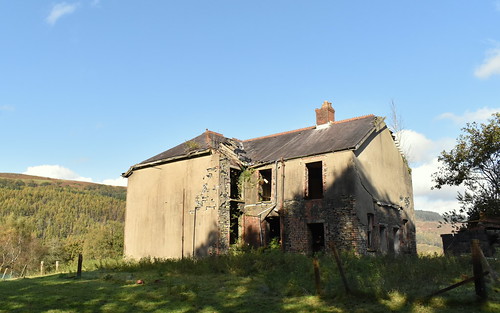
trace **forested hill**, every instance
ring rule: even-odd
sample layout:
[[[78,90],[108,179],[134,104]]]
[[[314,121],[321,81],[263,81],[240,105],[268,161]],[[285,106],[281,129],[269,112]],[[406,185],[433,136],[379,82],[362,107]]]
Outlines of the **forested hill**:
[[[416,221],[416,228],[417,250],[419,254],[428,254],[433,255],[434,253],[443,254],[441,234],[447,233],[451,233],[451,225],[444,223],[443,217],[439,213],[428,211],[415,210]]]
[[[0,266],[7,266],[16,267],[23,258],[22,265],[39,262],[34,258],[64,261],[71,260],[76,254],[81,253],[91,258],[114,257],[121,256],[123,249],[123,227],[125,211],[126,188],[83,182],[62,180],[18,174],[0,173]]]
[[[416,219],[420,221],[437,221],[435,222],[443,221],[443,219],[442,215],[436,212],[419,210],[415,210]]]

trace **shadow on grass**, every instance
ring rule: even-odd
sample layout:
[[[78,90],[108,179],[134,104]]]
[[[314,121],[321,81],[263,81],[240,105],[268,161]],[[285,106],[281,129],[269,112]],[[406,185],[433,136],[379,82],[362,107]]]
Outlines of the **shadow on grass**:
[[[247,277],[224,277],[217,275],[166,277],[154,281],[152,277],[144,278],[144,284],[136,284],[136,278],[129,274],[119,274],[111,276],[102,277],[96,272],[85,273],[82,279],[69,279],[61,275],[55,275],[37,278],[31,278],[0,282],[1,303],[0,312],[139,312],[253,312],[260,310],[275,312],[281,311],[281,299],[269,292],[267,287],[255,280]]]
[[[476,302],[473,285],[462,287],[447,294],[424,302],[417,300],[459,278],[469,264],[461,260],[441,258],[432,259],[420,258],[363,258],[343,255],[345,269],[353,294],[346,295],[335,265],[331,257],[325,255],[320,257],[322,286],[323,293],[321,297],[315,296],[314,276],[311,259],[303,255],[273,253],[255,253],[211,258],[156,262],[147,262],[121,266],[113,264],[112,268],[104,266],[97,270],[84,272],[82,279],[74,279],[65,274],[0,282],[0,312],[231,312],[429,312],[500,312],[499,294],[492,290],[490,301],[482,304]]]

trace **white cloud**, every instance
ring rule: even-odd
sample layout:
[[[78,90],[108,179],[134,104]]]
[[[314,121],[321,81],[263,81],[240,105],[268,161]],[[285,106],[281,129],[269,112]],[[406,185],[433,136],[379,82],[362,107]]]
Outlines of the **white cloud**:
[[[7,105],[1,105],[0,107],[0,111],[14,111],[14,107]]]
[[[416,167],[412,168],[412,173],[413,185],[414,193],[420,196],[431,197],[438,198],[442,200],[448,200],[452,199],[456,197],[458,191],[462,190],[463,188],[454,187],[446,186],[439,190],[435,189],[431,189],[434,185],[432,178],[432,174],[438,171],[440,164],[436,157],[428,162]]]
[[[53,178],[60,179],[81,181],[90,182],[94,181],[90,178],[81,176],[69,169],[58,165],[41,165],[37,166],[28,167],[27,169],[23,174],[38,176]]]
[[[416,162],[418,163],[427,161],[432,158],[431,153],[433,149],[434,145],[432,141],[423,135],[412,130],[402,130],[395,135],[398,140],[400,145],[400,148],[403,152],[409,159],[409,162]]]
[[[442,199],[436,199],[432,197],[428,197],[415,195],[414,198],[415,209],[418,210],[431,211],[436,212],[441,214],[455,210],[458,211],[459,207],[459,204],[457,200],[453,199],[446,200]]]
[[[113,179],[105,179],[101,182],[96,182],[91,178],[87,177],[83,177],[71,170],[62,166],[58,165],[41,165],[37,166],[28,167],[27,170],[22,174],[37,176],[53,178],[58,179],[79,181],[95,183],[116,186],[127,186],[127,179],[120,177]]]
[[[458,191],[462,191],[463,187],[457,187],[445,186],[440,189],[431,189],[434,185],[432,178],[432,174],[436,172],[439,167],[439,163],[436,157],[430,161],[412,169],[412,176],[414,195],[415,209],[433,211],[442,213],[459,208],[459,204],[456,199]]]
[[[75,12],[79,5],[79,3],[75,3],[69,4],[65,2],[61,2],[54,5],[46,19],[47,24],[53,25],[62,17],[66,15],[71,14]]]
[[[401,145],[403,150],[407,147],[408,158],[412,167],[412,175],[415,209],[418,210],[425,210],[443,213],[459,207],[458,201],[456,200],[457,192],[461,188],[444,186],[442,189],[431,189],[434,185],[432,178],[432,174],[438,170],[439,164],[437,157],[442,150],[450,150],[454,145],[456,140],[444,138],[437,140],[431,140],[422,134],[412,130],[405,130],[400,134]]]
[[[475,76],[481,79],[486,79],[493,75],[500,75],[500,48],[495,48],[487,51],[487,56],[483,62],[474,72]]]
[[[103,180],[102,184],[117,186],[122,186],[126,187],[127,185],[127,179],[122,177],[118,177],[120,178],[112,179],[107,179]]]
[[[456,145],[456,138],[441,138],[436,140],[432,140],[420,133],[410,130],[404,130],[400,135],[401,145],[404,152],[405,146],[410,147],[408,156],[412,169],[412,176],[414,195],[415,209],[420,210],[428,210],[443,213],[455,209],[459,209],[459,204],[456,199],[458,191],[463,192],[465,187],[459,186],[444,186],[440,189],[431,189],[435,185],[432,180],[432,174],[438,171],[440,164],[437,158],[443,150],[449,151]],[[467,111],[461,115],[457,115],[453,113],[445,113],[439,116],[440,119],[449,119],[457,124],[463,124],[474,121],[479,123],[484,122],[490,118],[493,113],[500,111],[500,108],[480,108],[473,112]]]
[[[455,124],[464,124],[468,122],[479,122],[477,123],[485,122],[490,119],[493,113],[500,112],[500,108],[489,108],[485,107],[477,110],[473,112],[467,111],[462,115],[458,115],[449,112],[441,114],[437,119],[448,119],[452,120]]]

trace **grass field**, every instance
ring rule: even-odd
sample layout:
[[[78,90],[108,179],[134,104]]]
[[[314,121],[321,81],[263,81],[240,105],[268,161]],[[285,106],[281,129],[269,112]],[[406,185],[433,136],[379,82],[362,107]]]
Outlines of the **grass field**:
[[[196,260],[160,261],[152,262],[148,260],[132,263],[113,261],[96,265],[87,264],[81,279],[76,279],[74,273],[61,273],[46,276],[4,281],[0,281],[0,312],[324,312],[500,312],[499,284],[488,284],[489,300],[480,303],[475,296],[473,283],[463,286],[431,299],[424,299],[428,294],[471,276],[472,271],[469,258],[426,257],[358,257],[351,255],[343,255],[342,260],[352,294],[346,294],[334,260],[329,256],[320,256],[321,296],[316,295],[312,259],[302,255],[288,254],[272,251],[239,253]],[[491,260],[494,268],[499,271],[499,261]]]

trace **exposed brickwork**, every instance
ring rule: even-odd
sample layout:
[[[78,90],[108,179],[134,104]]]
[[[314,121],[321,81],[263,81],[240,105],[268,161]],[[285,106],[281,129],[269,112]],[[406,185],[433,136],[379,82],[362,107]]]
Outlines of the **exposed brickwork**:
[[[325,124],[329,122],[334,122],[335,120],[335,111],[332,107],[330,102],[324,101],[324,102],[321,108],[315,110],[316,114],[316,124],[319,125]]]
[[[283,244],[286,251],[308,253],[312,252],[312,240],[308,224],[317,223],[322,223],[324,227],[325,250],[329,251],[333,242],[339,250],[352,250],[358,253],[364,253],[366,250],[366,241],[364,227],[361,225],[354,209],[354,200],[346,196],[342,206],[334,206],[333,201],[321,200],[297,200],[285,202],[284,219],[284,230],[285,236]]]
[[[231,188],[230,173],[230,160],[226,157],[220,153],[219,166],[219,216],[218,220],[219,236],[217,251],[218,253],[222,253],[226,252],[229,246],[230,240],[230,192]]]

